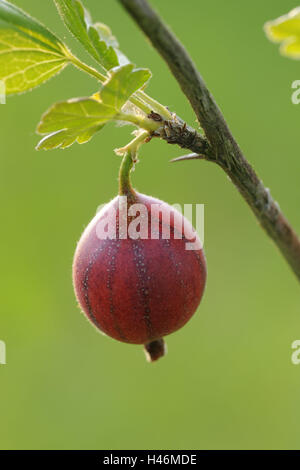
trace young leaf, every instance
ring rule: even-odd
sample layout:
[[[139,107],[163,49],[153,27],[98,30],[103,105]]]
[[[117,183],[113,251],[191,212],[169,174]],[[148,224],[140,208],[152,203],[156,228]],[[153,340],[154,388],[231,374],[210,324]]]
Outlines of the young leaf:
[[[0,79],[5,82],[7,94],[11,94],[23,92],[31,89],[41,84],[59,72],[67,65],[68,61],[66,54],[67,50],[64,44],[44,26],[15,6],[5,0],[0,0]]]
[[[147,69],[134,69],[134,64],[127,64],[112,71],[111,76],[104,85],[100,93],[101,99],[103,103],[114,108],[119,111],[128,100],[132,94],[145,85],[151,77],[151,72]]]
[[[264,27],[267,36],[271,41],[276,42],[281,42],[280,51],[283,55],[296,59],[300,59],[300,8],[299,6],[286,15],[282,16],[275,20],[267,22]]]
[[[57,8],[66,26],[73,35],[84,47],[87,51],[105,70],[109,70],[119,65],[119,62],[117,54],[111,41],[107,41],[107,38],[103,37],[99,24],[93,25],[90,15],[79,0],[54,0]]]
[[[40,135],[49,134],[41,140],[37,147],[38,150],[45,149],[65,148],[70,146],[76,141],[81,144],[89,141],[95,133],[99,131],[106,123],[114,118],[116,114],[116,110],[92,98],[79,98],[55,104],[44,114],[37,130]]]
[[[38,150],[64,149],[69,147],[76,141],[81,144],[88,142],[96,132],[98,132],[105,125],[100,125],[89,129],[89,130],[81,132],[81,129],[75,130],[76,129],[68,130],[61,130],[53,133],[44,137],[39,143],[36,148]]]
[[[119,47],[119,44],[116,38],[112,33],[109,27],[103,23],[97,22],[94,26],[102,40],[109,46],[113,47],[114,50],[118,58],[119,65],[122,66],[127,64],[130,63],[129,59],[121,51]]]

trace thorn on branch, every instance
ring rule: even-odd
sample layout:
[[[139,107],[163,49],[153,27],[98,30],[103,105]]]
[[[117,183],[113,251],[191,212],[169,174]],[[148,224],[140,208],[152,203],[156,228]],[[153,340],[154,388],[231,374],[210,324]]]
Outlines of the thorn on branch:
[[[189,160],[201,159],[201,160],[205,159],[205,156],[200,154],[191,153],[191,154],[184,155],[170,160],[170,164],[171,163],[182,161]]]

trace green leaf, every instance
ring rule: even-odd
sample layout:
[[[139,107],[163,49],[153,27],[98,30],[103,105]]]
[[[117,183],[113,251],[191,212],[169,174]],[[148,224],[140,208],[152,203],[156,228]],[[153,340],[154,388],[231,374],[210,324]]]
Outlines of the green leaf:
[[[111,32],[108,27],[105,32],[100,22],[94,25],[88,12],[79,0],[54,0],[56,6],[66,26],[73,35],[84,47],[87,51],[105,70],[109,70],[119,65],[118,53],[115,49],[117,46],[116,40],[113,44]]]
[[[283,55],[296,59],[300,59],[300,34],[299,36],[294,38],[290,38],[289,40],[284,41],[284,42],[281,46],[280,50]]]
[[[116,38],[112,33],[109,27],[103,23],[97,22],[94,26],[102,40],[109,46],[111,46],[114,50],[118,58],[118,65],[122,66],[127,64],[130,63],[129,59],[120,51],[119,44]]]
[[[300,7],[297,7],[286,15],[282,16],[275,20],[267,22],[264,27],[267,37],[272,41],[281,43],[280,50],[281,54],[289,57],[295,59],[300,59]]]
[[[122,118],[120,112],[122,107],[128,100],[132,94],[149,80],[151,74],[148,70],[140,69],[135,70],[133,64],[129,64],[113,70],[111,76],[100,91],[90,98],[78,98],[63,102],[58,103],[52,106],[43,116],[37,130],[38,133],[45,136],[40,142],[37,147],[38,150],[42,149],[46,150],[60,148],[64,149],[70,146],[76,141],[80,144],[88,142],[108,121]]]
[[[151,77],[151,72],[147,69],[134,69],[134,64],[127,64],[112,71],[111,76],[104,85],[100,93],[101,99],[103,103],[114,108],[119,111],[131,96],[135,92],[146,84]]]
[[[65,102],[61,102],[54,105],[44,114],[36,132],[43,135],[48,133],[40,142],[37,147],[38,150],[43,149],[45,150],[59,148],[65,148],[70,146],[76,141],[80,144],[88,142],[93,136],[97,132],[102,129],[105,123],[113,119],[116,115],[116,110],[92,98],[77,98]]]
[[[11,94],[23,92],[31,89],[41,84],[62,70],[68,64],[67,51],[66,46],[42,24],[25,13],[20,9],[4,0],[0,0],[0,79],[5,82],[7,94]]]

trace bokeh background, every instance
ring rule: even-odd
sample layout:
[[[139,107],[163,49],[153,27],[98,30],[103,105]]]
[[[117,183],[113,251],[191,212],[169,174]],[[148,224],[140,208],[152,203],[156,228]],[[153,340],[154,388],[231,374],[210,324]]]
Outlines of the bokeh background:
[[[171,165],[168,160],[182,154],[181,150],[156,140],[143,149],[140,162],[134,175],[134,183],[139,190],[172,203],[205,203],[205,245],[208,264],[208,281],[206,293],[198,312],[186,327],[168,338],[169,355],[152,366],[145,362],[142,348],[117,342],[101,335],[87,322],[77,307],[72,288],[71,265],[76,242],[98,206],[116,195],[119,160],[112,151],[127,142],[130,129],[108,126],[86,146],[73,145],[69,150],[37,153],[34,148],[38,140],[34,130],[41,114],[55,101],[92,94],[97,88],[97,82],[77,70],[70,68],[46,84],[30,93],[11,98],[0,109],[0,143],[1,265],[0,338],[7,344],[7,366],[0,365],[0,448],[7,449],[276,449],[300,448],[300,367],[291,363],[291,343],[300,337],[300,299],[298,282],[277,250],[261,229],[237,191],[219,168],[209,163],[197,161]],[[278,48],[265,38],[262,28],[265,21],[275,18],[296,6],[292,0],[212,1],[151,0],[187,47],[222,109],[241,147],[296,229],[300,232],[300,169],[299,146],[300,107],[291,103],[291,83],[300,77],[300,63],[279,56]],[[168,106],[194,126],[195,118],[185,98],[163,62],[115,0],[84,1],[96,19],[109,24],[120,40],[122,48],[137,65],[150,67],[154,76],[148,92]],[[61,23],[52,1],[14,0],[17,4],[57,32],[84,59],[92,63]]]

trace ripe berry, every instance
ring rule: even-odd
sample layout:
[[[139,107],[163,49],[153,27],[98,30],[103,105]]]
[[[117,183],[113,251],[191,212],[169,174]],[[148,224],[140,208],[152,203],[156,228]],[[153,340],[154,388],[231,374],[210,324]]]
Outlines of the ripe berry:
[[[204,290],[206,278],[206,263],[203,249],[186,250],[187,239],[183,233],[183,216],[165,203],[134,191],[129,182],[128,177],[132,161],[125,158],[120,174],[120,194],[103,208],[90,223],[83,233],[76,250],[73,267],[73,278],[75,291],[79,304],[92,323],[104,333],[120,341],[136,344],[144,344],[148,359],[152,361],[164,355],[165,349],[163,337],[181,328],[193,315],[199,304]],[[116,235],[115,239],[103,238],[103,226],[113,228],[109,236]],[[161,206],[157,217],[151,220],[151,209],[155,203]],[[143,204],[144,213],[137,213],[137,218],[132,212],[135,204]],[[128,233],[131,223],[137,229],[133,239]],[[146,231],[147,239],[136,238],[139,231],[144,235],[142,225]],[[123,196],[127,196],[127,215]],[[163,238],[169,229],[171,234],[168,239]],[[157,231],[153,230],[154,219]],[[164,223],[169,217],[169,224]],[[140,225],[136,223],[139,216]],[[191,227],[186,220],[186,226]]]

